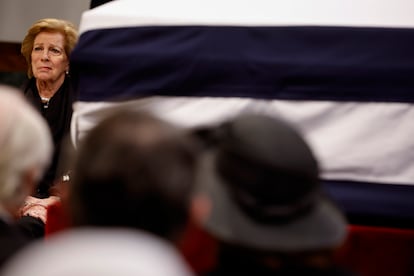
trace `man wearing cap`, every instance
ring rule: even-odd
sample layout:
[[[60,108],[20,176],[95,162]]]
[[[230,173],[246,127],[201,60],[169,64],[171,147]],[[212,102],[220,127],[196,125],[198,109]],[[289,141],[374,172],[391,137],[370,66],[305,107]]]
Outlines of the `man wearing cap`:
[[[310,148],[298,132],[288,124],[280,120],[262,115],[246,114],[235,118],[215,127],[200,128],[195,133],[206,142],[207,148],[201,159],[194,197],[193,212],[197,220],[207,232],[215,237],[219,243],[217,266],[207,275],[354,275],[344,269],[337,267],[333,261],[333,253],[342,243],[347,234],[346,229],[347,223],[342,213],[325,194],[319,182],[319,171],[317,161]]]

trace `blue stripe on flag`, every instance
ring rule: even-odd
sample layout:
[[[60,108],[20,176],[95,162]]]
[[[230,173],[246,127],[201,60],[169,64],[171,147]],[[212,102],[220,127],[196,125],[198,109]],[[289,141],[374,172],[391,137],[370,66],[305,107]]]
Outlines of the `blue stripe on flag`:
[[[198,97],[202,96],[221,97],[242,97],[268,99],[407,102],[414,102],[414,50],[414,29],[404,28],[309,27],[239,27],[217,26],[156,26],[152,27],[134,27],[94,30],[83,33],[71,57],[71,67],[79,73],[80,101],[95,101],[122,100],[157,95]]]
[[[374,183],[370,183],[346,181],[323,181],[325,187],[333,198],[337,201],[339,206],[348,216],[350,223],[366,225],[392,226],[397,227],[410,228],[414,229],[414,190],[412,186],[408,185],[391,185]]]

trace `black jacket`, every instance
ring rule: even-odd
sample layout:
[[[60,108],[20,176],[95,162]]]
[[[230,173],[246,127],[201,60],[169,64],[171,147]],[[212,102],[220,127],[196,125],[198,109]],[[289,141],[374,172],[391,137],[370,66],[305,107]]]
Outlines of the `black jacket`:
[[[29,240],[17,225],[8,224],[0,218],[0,267],[2,267],[15,253],[31,241]]]
[[[30,79],[23,87],[24,95],[29,101],[41,114],[46,120],[50,128],[54,144],[54,153],[51,165],[40,182],[34,195],[35,196],[41,198],[49,196],[49,188],[55,183],[56,179],[63,175],[66,171],[66,168],[59,167],[61,156],[61,148],[63,140],[69,135],[70,129],[70,125],[73,111],[72,106],[75,96],[73,87],[70,78],[66,77],[64,83],[50,100],[48,104],[42,103],[36,85],[36,79],[34,78]]]

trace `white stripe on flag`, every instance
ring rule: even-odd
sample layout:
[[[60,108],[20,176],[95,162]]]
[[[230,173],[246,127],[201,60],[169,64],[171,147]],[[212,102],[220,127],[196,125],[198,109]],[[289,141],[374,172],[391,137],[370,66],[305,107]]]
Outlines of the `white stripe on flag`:
[[[150,97],[141,99],[118,103],[102,102],[75,102],[72,123],[72,135],[73,141],[78,141],[98,122],[115,109],[120,108],[135,110],[150,111],[161,118],[184,127],[190,127],[220,122],[237,114],[245,112],[259,112],[285,119],[295,125],[303,134],[311,145],[320,162],[322,169],[322,178],[326,179],[399,184],[414,184],[414,126],[414,106],[410,104],[398,103],[373,103],[300,101],[260,100],[244,98],[207,98],[163,97]]]
[[[201,0],[177,0],[173,1],[157,0],[146,1],[130,0],[117,0],[97,8],[85,11],[82,16],[80,27],[80,33],[96,29],[127,27],[168,25],[172,26],[183,25],[203,25],[266,26],[284,25],[295,26],[303,25],[332,26],[396,27],[414,27],[414,18],[411,13],[414,9],[414,1],[408,0],[383,1],[377,0],[351,0],[347,1],[339,0],[289,0],[285,1],[263,0],[236,0],[232,1],[214,0],[207,1]]]

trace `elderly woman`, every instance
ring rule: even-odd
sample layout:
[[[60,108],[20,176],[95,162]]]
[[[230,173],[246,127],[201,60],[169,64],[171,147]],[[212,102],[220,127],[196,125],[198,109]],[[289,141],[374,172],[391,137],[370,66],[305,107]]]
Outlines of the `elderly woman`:
[[[29,29],[22,43],[21,52],[25,58],[28,65],[28,75],[29,79],[23,90],[26,97],[42,115],[46,120],[52,133],[55,150],[51,166],[40,183],[34,195],[41,198],[49,196],[49,189],[58,178],[62,176],[64,172],[58,172],[58,163],[60,159],[60,151],[62,140],[68,135],[72,113],[72,105],[74,98],[74,91],[69,76],[70,68],[69,61],[69,57],[76,44],[78,38],[78,34],[74,25],[68,21],[51,18],[46,18],[35,22]]]

